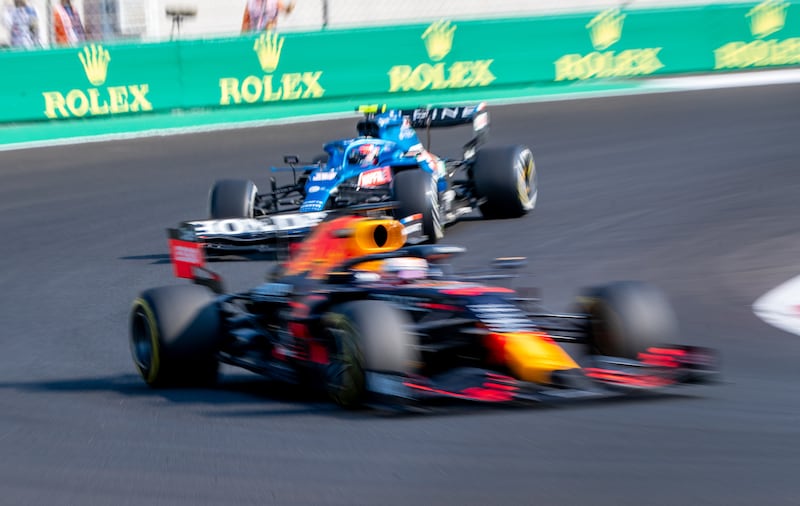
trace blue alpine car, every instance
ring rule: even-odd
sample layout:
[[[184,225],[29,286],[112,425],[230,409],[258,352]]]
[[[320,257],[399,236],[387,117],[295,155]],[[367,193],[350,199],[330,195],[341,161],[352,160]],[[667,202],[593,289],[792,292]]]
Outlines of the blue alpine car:
[[[537,198],[537,175],[531,150],[524,145],[484,146],[490,118],[484,103],[476,105],[409,109],[388,109],[383,105],[362,106],[357,110],[365,116],[357,123],[357,137],[328,142],[324,146],[325,153],[309,163],[300,163],[298,156],[284,156],[285,167],[273,167],[272,171],[289,171],[293,173],[293,183],[278,187],[273,179],[269,191],[261,193],[251,180],[228,179],[217,181],[210,191],[209,212],[211,221],[227,220],[228,226],[210,227],[217,232],[232,231],[228,236],[246,233],[251,244],[268,235],[273,236],[287,224],[299,224],[294,230],[299,232],[313,225],[331,211],[366,204],[393,203],[395,217],[420,217],[423,237],[434,243],[443,236],[444,226],[477,209],[487,218],[518,218],[534,209]],[[424,129],[429,143],[431,129],[471,124],[473,136],[463,147],[463,159],[442,158],[429,152],[417,134]],[[256,226],[253,220],[263,220]]]

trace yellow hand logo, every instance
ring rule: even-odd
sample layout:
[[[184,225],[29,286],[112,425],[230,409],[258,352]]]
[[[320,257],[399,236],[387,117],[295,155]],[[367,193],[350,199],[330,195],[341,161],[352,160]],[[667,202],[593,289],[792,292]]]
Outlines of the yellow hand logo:
[[[440,20],[430,25],[425,31],[421,37],[425,44],[429,57],[434,61],[441,61],[451,50],[456,26],[452,26],[449,21]]]
[[[593,46],[599,51],[605,50],[616,42],[621,38],[623,23],[625,15],[621,13],[619,9],[610,9],[600,13],[591,20],[585,27],[590,30],[590,36]]]
[[[100,45],[90,44],[92,45],[85,46],[79,54],[79,58],[83,66],[87,78],[92,85],[97,86],[101,85],[106,81],[108,65],[111,59],[108,51]]]
[[[273,72],[278,66],[284,41],[284,38],[273,32],[266,32],[258,37],[255,42],[253,48],[257,55],[261,66],[264,72],[269,73]]]
[[[786,11],[789,5],[785,0],[766,0],[752,8],[747,15],[750,19],[751,31],[752,35],[757,38],[763,38],[780,30],[784,27],[786,15]]]

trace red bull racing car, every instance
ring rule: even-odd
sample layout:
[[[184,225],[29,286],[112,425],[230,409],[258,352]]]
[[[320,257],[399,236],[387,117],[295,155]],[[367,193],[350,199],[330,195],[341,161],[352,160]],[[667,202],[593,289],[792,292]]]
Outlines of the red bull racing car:
[[[545,310],[538,299],[524,297],[500,283],[522,259],[497,259],[492,274],[452,274],[449,259],[464,252],[460,247],[440,245],[406,245],[408,224],[387,217],[344,216],[322,221],[264,283],[241,293],[226,293],[218,276],[205,268],[203,245],[172,231],[170,249],[176,275],[196,283],[147,289],[135,300],[130,317],[130,343],[134,363],[146,383],[154,387],[211,385],[217,380],[219,363],[232,364],[281,382],[305,384],[325,391],[334,402],[349,408],[370,404],[401,406],[424,405],[428,400],[445,398],[494,403],[565,400],[616,396],[711,380],[717,372],[714,354],[706,348],[675,344],[675,317],[663,294],[652,286],[637,282],[618,282],[586,290],[577,301],[578,311],[564,315]]]

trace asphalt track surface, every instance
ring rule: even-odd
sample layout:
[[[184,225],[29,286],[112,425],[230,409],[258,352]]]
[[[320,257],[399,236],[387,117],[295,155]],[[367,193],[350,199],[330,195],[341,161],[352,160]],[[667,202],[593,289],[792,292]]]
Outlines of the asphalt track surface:
[[[134,373],[127,346],[127,315],[132,300],[142,288],[172,283],[163,228],[184,219],[204,217],[207,190],[216,177],[250,177],[266,186],[265,167],[287,152],[311,158],[325,140],[354,133],[353,120],[0,153],[1,286],[0,425],[0,503],[41,505],[376,504],[641,504],[800,505],[800,338],[762,324],[751,312],[752,301],[772,287],[800,272],[800,169],[800,85],[777,86],[494,107],[492,139],[530,144],[536,155],[541,187],[537,211],[521,220],[465,221],[447,229],[447,241],[469,247],[461,266],[482,265],[497,255],[528,255],[530,273],[517,284],[539,286],[554,309],[565,309],[579,287],[614,279],[652,280],[667,291],[681,320],[684,341],[717,347],[723,356],[723,383],[687,389],[680,395],[632,401],[514,409],[447,407],[427,415],[397,417],[371,412],[345,412],[303,392],[281,392],[254,376],[228,369],[219,390],[152,391]],[[217,266],[236,290],[259,282],[267,263],[228,262]],[[455,155],[464,132],[435,135],[433,151]]]

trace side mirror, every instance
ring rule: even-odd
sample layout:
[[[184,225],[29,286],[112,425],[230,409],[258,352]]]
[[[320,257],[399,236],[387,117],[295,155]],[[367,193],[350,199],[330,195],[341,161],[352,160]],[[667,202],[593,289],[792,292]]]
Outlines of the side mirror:
[[[297,165],[299,162],[299,157],[296,155],[285,155],[283,159],[284,163],[290,165]]]

